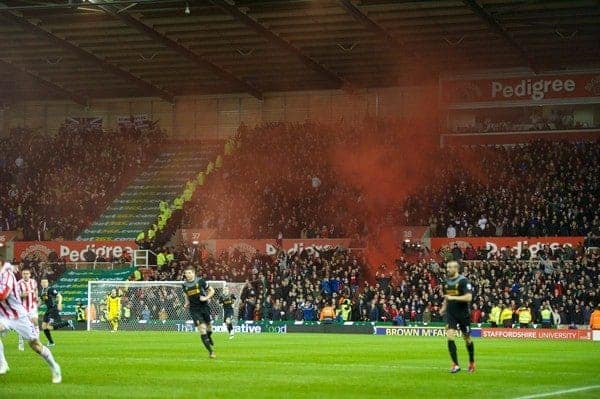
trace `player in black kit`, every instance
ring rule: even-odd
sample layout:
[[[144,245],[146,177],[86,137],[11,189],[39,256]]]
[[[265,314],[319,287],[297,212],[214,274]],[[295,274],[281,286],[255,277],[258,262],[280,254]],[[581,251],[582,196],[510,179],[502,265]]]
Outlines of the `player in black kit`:
[[[209,301],[214,296],[214,289],[208,285],[204,279],[196,277],[196,272],[194,266],[189,266],[184,269],[184,277],[183,288],[185,295],[185,307],[189,309],[190,314],[194,323],[197,327],[201,337],[202,342],[208,351],[210,359],[216,357],[213,350],[212,329]]]
[[[59,313],[63,308],[61,295],[54,287],[49,287],[49,283],[47,278],[42,278],[40,282],[42,290],[41,291],[40,297],[46,308],[42,321],[42,329],[48,341],[48,346],[50,347],[55,345],[52,337],[50,331],[55,329],[59,329],[67,326],[74,330],[74,326],[72,320],[62,321]]]
[[[229,335],[229,339],[233,339],[234,335],[233,326],[232,322],[233,322],[234,309],[233,308],[236,298],[234,295],[229,293],[229,290],[226,286],[223,290],[223,294],[221,298],[221,303],[223,307],[223,319],[226,325]]]
[[[447,325],[447,331],[448,349],[453,363],[450,372],[455,374],[461,370],[458,361],[455,340],[458,330],[461,330],[469,355],[469,372],[475,372],[474,349],[474,345],[470,333],[470,303],[472,300],[472,286],[468,279],[459,273],[460,265],[455,260],[447,263],[447,277],[444,283],[444,302],[441,311],[442,314],[446,313]]]

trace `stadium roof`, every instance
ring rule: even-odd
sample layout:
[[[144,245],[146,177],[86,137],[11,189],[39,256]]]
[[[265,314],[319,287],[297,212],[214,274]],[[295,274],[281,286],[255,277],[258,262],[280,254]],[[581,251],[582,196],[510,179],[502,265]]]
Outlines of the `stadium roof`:
[[[467,0],[461,1],[339,0],[239,1],[217,0],[196,1],[150,0],[88,0],[80,4],[77,0],[0,0],[0,99],[71,99],[82,104],[93,98],[154,96],[170,101],[177,95],[222,93],[246,93],[259,98],[268,91],[341,88],[346,89],[394,85],[435,78],[440,71],[464,71],[473,69],[527,67],[536,72],[583,66],[597,67],[600,62],[600,2],[596,0]]]

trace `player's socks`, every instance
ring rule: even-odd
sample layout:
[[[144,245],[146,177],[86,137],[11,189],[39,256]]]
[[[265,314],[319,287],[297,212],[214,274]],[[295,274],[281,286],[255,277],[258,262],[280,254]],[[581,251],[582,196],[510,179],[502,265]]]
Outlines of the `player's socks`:
[[[454,340],[448,340],[448,349],[452,360],[455,365],[458,365],[457,352],[457,350],[456,345]]]
[[[469,357],[469,361],[470,363],[474,363],[474,343],[471,341],[470,343],[466,343],[466,347],[468,351]]]
[[[212,339],[212,331],[207,331],[207,336],[210,343],[210,345],[214,345],[214,343]]]
[[[201,337],[202,342],[207,350],[210,352],[208,353],[212,353],[212,349],[210,341],[207,335],[206,334],[202,334]]]
[[[4,348],[1,338],[0,340],[0,374],[5,374],[9,371],[9,367],[4,355]]]
[[[48,340],[48,343],[53,345],[54,343],[54,342],[49,329],[45,329],[43,330],[45,335]]]
[[[4,354],[4,346],[2,341],[0,338],[0,367],[6,363],[6,360]]]
[[[24,351],[24,341],[22,336],[20,334],[18,337],[18,350],[20,351]]]
[[[53,357],[52,353],[51,353],[50,349],[45,346],[43,346],[40,355],[49,365],[54,370],[57,366],[57,364]]]
[[[231,335],[233,331],[233,327],[232,323],[227,323],[227,329],[230,335]]]
[[[118,328],[119,324],[118,320],[114,320],[116,321],[113,321],[112,326],[113,327],[113,331],[116,331]]]

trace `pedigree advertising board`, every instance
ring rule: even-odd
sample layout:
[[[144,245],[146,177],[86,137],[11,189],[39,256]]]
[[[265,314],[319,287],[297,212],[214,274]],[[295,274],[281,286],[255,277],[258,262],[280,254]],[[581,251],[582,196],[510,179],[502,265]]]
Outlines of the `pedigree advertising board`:
[[[218,239],[214,241],[215,254],[219,254],[225,252],[231,253],[236,250],[246,254],[253,254],[257,252],[263,253],[269,255],[277,255],[279,248],[274,240],[244,239]],[[337,247],[349,248],[351,240],[347,238],[325,239],[318,239],[284,239],[282,243],[282,249],[292,256],[305,251],[309,254],[312,254],[336,248]]]
[[[448,104],[490,102],[519,101],[535,102],[550,99],[587,98],[600,97],[600,73],[587,73],[589,74],[540,75],[500,78],[446,80],[441,82],[441,97],[443,102]]]
[[[493,255],[499,252],[503,248],[512,249],[517,252],[517,256],[521,255],[522,251],[526,248],[531,252],[532,257],[535,257],[537,252],[546,245],[553,249],[567,245],[574,247],[583,242],[584,237],[539,237],[535,238],[521,237],[458,237],[454,238],[431,238],[431,250],[436,252],[445,247],[451,248],[456,244],[463,249],[471,245],[475,248],[484,248],[489,251]]]
[[[113,257],[119,258],[125,254],[131,256],[133,251],[138,248],[134,241],[21,241],[19,242],[14,242],[14,257],[19,261],[24,258],[29,257],[36,257],[37,259],[46,260],[49,254],[53,252],[60,258],[64,258],[68,262],[85,262],[84,254],[88,251],[94,252],[96,256]]]

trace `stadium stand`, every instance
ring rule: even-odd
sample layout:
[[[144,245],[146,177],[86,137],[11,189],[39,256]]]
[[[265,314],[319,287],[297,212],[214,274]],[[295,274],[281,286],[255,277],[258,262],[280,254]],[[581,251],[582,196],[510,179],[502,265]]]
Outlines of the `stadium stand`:
[[[103,214],[79,235],[78,239],[86,240],[101,239],[135,239],[140,231],[145,231],[155,221],[161,201],[169,204],[181,191],[186,181],[193,177],[207,165],[218,145],[203,143],[198,149],[187,143],[178,145],[174,143],[162,149],[153,162],[145,168],[121,194],[108,206]]]
[[[449,152],[439,149],[429,156],[438,161],[434,174],[400,205],[381,214],[389,221],[405,225],[430,225],[433,236],[446,236],[451,225],[457,236],[584,236],[590,233],[600,235],[600,219],[598,198],[600,167],[600,144],[596,142],[554,142],[536,141],[529,144],[509,147],[483,147],[457,148]],[[344,140],[351,143],[356,138],[348,129],[309,123],[295,126],[268,125],[251,130],[241,130],[241,148],[217,175],[209,180],[205,189],[200,191],[184,209],[183,226],[199,226],[217,229],[221,237],[275,237],[280,233],[287,237],[335,237],[365,234],[367,211],[360,203],[360,194],[332,168],[327,156]],[[477,172],[467,176],[452,163],[453,152],[470,154],[468,168]],[[369,130],[356,127],[356,131],[368,136]],[[398,126],[393,124],[382,131],[394,129]],[[316,154],[306,148],[318,149]]]
[[[25,128],[13,129],[9,136],[0,138],[1,168],[0,172],[2,184],[0,190],[0,221],[3,230],[19,230],[27,241],[59,238],[72,239],[97,217],[108,203],[123,189],[125,184],[153,158],[155,149],[161,142],[163,132],[154,125],[147,129],[132,128],[105,132],[101,129],[88,126],[76,127],[63,125],[57,135],[43,134]]]
[[[314,256],[304,253],[299,256],[287,256],[282,252],[273,256],[259,254],[249,257],[239,252],[206,258],[200,264],[201,273],[206,279],[239,282],[246,282],[239,314],[244,320],[317,320],[319,312],[323,307],[332,304],[340,316],[343,309],[349,309],[345,320],[358,321],[385,321],[397,324],[440,322],[444,319],[439,313],[442,301],[440,288],[445,272],[442,263],[430,258],[417,261],[399,259],[394,270],[385,269],[378,270],[372,282],[366,278],[367,262],[361,255],[337,249]],[[474,303],[481,312],[479,322],[490,322],[491,307],[498,305],[510,308],[515,318],[510,324],[516,324],[517,308],[524,304],[531,306],[535,323],[541,323],[541,311],[545,305],[552,309],[558,324],[585,324],[600,298],[598,267],[599,257],[597,253],[584,253],[581,247],[565,257],[562,253],[550,253],[539,260],[529,261],[515,259],[466,261],[465,273],[474,285]],[[175,260],[146,279],[177,280],[182,278],[182,270],[191,260],[182,252],[175,252]]]

